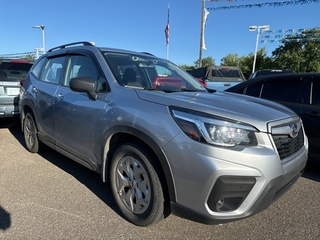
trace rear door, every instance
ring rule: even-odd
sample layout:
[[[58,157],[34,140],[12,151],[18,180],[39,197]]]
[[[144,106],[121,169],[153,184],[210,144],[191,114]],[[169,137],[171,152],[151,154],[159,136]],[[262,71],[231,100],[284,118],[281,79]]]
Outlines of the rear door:
[[[307,135],[309,139],[309,158],[317,158],[320,163],[320,93],[320,75],[315,76],[311,76],[306,79],[307,83],[303,103],[301,107],[301,117],[304,123],[305,130]]]
[[[38,117],[37,121],[39,124],[40,139],[43,135],[43,140],[54,145],[55,126],[53,113],[54,109],[54,97],[59,84],[61,74],[61,70],[66,57],[61,56],[47,59],[42,59],[32,71],[37,71],[37,67],[42,65],[42,61],[45,61],[43,70],[41,71],[41,75],[37,78],[35,73],[31,74],[32,80],[31,92],[34,99],[36,116]]]

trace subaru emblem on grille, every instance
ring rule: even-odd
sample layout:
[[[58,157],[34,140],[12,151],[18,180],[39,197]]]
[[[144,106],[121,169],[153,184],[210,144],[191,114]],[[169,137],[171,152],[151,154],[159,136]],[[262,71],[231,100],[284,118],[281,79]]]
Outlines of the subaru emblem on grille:
[[[296,123],[293,123],[289,125],[290,131],[290,137],[293,138],[297,137],[298,133],[298,127]]]

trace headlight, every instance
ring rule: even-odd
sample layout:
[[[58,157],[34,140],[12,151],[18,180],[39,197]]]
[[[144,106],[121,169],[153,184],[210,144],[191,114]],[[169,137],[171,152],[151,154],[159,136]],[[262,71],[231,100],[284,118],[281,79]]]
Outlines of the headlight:
[[[172,115],[175,120],[184,133],[194,140],[207,143],[225,147],[233,147],[239,145],[253,146],[257,145],[257,140],[255,136],[255,132],[257,131],[254,127],[226,119],[216,118],[210,115],[192,112],[186,112],[182,110],[172,109],[171,110]]]

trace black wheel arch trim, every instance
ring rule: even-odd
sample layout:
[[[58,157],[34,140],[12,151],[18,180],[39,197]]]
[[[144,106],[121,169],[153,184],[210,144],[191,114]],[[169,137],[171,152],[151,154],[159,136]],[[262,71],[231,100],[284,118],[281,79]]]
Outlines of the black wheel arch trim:
[[[174,183],[169,165],[168,164],[167,159],[158,145],[153,139],[146,134],[134,128],[127,126],[116,126],[109,129],[105,132],[104,136],[106,136],[104,140],[104,145],[102,145],[103,160],[102,164],[101,175],[103,181],[106,182],[106,169],[108,169],[110,160],[112,160],[107,158],[109,150],[110,141],[114,135],[120,133],[124,134],[128,134],[134,136],[142,141],[151,148],[158,158],[165,176],[166,183],[169,196],[171,201],[176,201],[176,199]]]

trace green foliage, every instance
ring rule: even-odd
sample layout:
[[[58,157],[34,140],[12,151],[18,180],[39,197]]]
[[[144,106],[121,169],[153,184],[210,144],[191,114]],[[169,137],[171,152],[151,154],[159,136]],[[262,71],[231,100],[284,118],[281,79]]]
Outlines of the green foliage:
[[[202,67],[212,66],[215,65],[215,59],[214,59],[211,57],[205,57],[207,58],[203,58],[202,61]],[[199,67],[199,60],[198,60],[194,62],[195,66],[195,68]]]
[[[320,28],[316,28],[311,30],[303,31],[300,35],[290,36],[283,40],[282,45],[281,45],[273,51],[271,57],[267,55],[266,46],[257,51],[256,59],[255,70],[268,69],[290,69],[299,72],[320,72]],[[230,53],[221,59],[220,65],[229,66],[239,66],[246,78],[249,78],[252,72],[254,57],[254,52],[244,56],[240,56],[237,54],[232,54]],[[213,57],[209,57],[202,60],[202,66],[208,66],[215,65]],[[190,66],[182,65],[184,69],[193,69],[199,67],[199,60],[194,62],[195,66]]]
[[[250,53],[249,55],[239,57],[238,54],[229,54],[225,57],[221,59],[221,65],[228,66],[239,66],[243,73],[246,78],[249,78],[252,72],[254,58],[254,54]],[[273,62],[271,58],[267,56],[266,48],[265,47],[260,49],[257,53],[256,58],[256,65],[255,69],[264,69],[273,68]]]
[[[26,55],[24,59],[30,61],[35,61],[35,57],[32,55]]]
[[[237,55],[239,54],[228,54],[228,55],[221,59],[221,65],[226,66],[240,66],[240,64],[241,58]]]
[[[180,68],[185,70],[190,69],[194,69],[197,67],[193,66],[184,64],[183,65],[179,65]]]
[[[320,72],[320,40],[319,42],[320,29],[316,27],[316,29],[303,32],[299,35],[290,36],[283,40],[282,45],[280,46],[272,52],[274,64],[279,68],[287,69],[291,69],[297,72]]]

